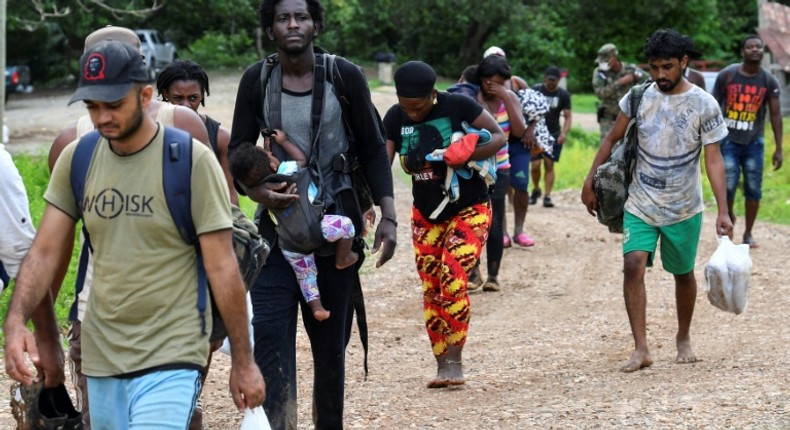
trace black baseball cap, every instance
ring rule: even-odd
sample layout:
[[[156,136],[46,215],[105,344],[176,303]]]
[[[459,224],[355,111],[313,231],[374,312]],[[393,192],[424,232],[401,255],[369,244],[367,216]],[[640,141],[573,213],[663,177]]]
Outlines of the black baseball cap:
[[[559,68],[555,66],[551,66],[546,69],[544,73],[544,77],[549,77],[553,78],[558,79],[561,77],[561,73]]]
[[[69,104],[82,100],[90,100],[104,102],[113,102],[122,99],[135,82],[148,82],[148,77],[143,60],[139,52],[131,45],[113,40],[106,40],[96,44],[85,51],[80,60],[80,76],[78,88],[69,100]]]

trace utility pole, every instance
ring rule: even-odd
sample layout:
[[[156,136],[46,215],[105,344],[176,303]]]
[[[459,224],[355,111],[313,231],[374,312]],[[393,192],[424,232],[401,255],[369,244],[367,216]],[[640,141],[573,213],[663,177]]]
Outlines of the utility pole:
[[[4,81],[5,79],[6,57],[6,33],[7,11],[7,4],[6,0],[0,0],[0,67],[4,72]],[[3,102],[0,105],[0,131],[5,132],[5,124],[4,115],[6,91],[5,82],[0,90],[0,98]],[[0,144],[4,143],[1,136],[0,139]]]
[[[766,3],[766,0],[757,0],[757,4],[758,22],[758,28],[763,28],[764,24],[764,20],[762,12],[762,4]]]

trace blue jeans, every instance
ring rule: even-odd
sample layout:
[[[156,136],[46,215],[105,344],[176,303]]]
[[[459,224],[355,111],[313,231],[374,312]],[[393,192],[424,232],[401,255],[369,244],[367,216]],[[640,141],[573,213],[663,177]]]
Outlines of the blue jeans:
[[[278,246],[274,248],[250,291],[253,308],[254,350],[255,360],[264,377],[266,386],[266,398],[263,406],[273,429],[295,429],[297,425],[296,346],[297,312],[301,307],[304,326],[310,340],[314,367],[314,377],[306,383],[313,383],[313,405],[315,428],[343,428],[345,369],[345,349],[350,338],[353,309],[351,305],[351,294],[357,269],[362,262],[364,255],[359,249],[355,249],[361,258],[357,265],[341,270],[336,269],[334,256],[316,256],[318,288],[325,308],[331,312],[330,318],[320,322],[314,319],[304,299],[292,268],[283,256]]]
[[[762,185],[764,158],[764,137],[757,137],[746,145],[735,143],[725,139],[721,145],[721,150],[725,167],[727,191],[727,198],[730,202],[734,200],[741,173],[743,170],[744,186],[744,195],[747,200],[760,200],[762,196]]]
[[[179,369],[156,371],[131,378],[103,377],[87,377],[91,428],[99,430],[110,429],[150,430],[167,429],[186,429],[189,425],[201,388],[201,376],[198,370]]]

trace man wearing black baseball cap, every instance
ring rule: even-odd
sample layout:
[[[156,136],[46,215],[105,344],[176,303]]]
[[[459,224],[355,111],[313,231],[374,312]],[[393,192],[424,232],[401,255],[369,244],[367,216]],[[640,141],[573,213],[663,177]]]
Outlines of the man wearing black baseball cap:
[[[76,291],[75,304],[69,316],[71,326],[68,333],[69,343],[68,361],[71,371],[71,377],[77,392],[77,396],[81,398],[81,405],[85,421],[85,430],[90,430],[89,409],[86,380],[81,370],[81,324],[88,301],[92,279],[92,258],[89,247],[83,247],[80,258],[88,258],[88,264],[81,290]],[[146,110],[148,114],[163,126],[171,126],[184,130],[200,141],[208,145],[209,141],[206,128],[199,116],[189,108],[173,105],[152,99]],[[64,128],[53,141],[49,151],[48,164],[51,173],[60,154],[67,145],[96,127],[87,113],[73,123]],[[132,47],[140,58],[144,58],[140,52],[140,40],[134,31],[124,27],[108,25],[91,32],[85,39],[84,50],[90,50],[99,43],[109,40],[122,42]],[[53,300],[57,298],[72,252],[67,252],[60,264],[62,268],[59,275],[53,282],[51,289]],[[193,418],[193,428],[202,428],[202,415],[199,407]],[[236,202],[232,181],[228,181],[232,202]],[[45,384],[49,387],[50,382],[46,380]],[[84,243],[81,236],[80,243]]]
[[[79,85],[76,91],[69,100],[69,104],[82,100],[88,100],[96,102],[113,102],[121,100],[132,87],[134,83],[146,83],[148,79],[143,60],[139,53],[130,45],[115,41],[106,40],[95,45],[82,56]]]
[[[71,172],[76,150],[89,142],[83,140],[65,147],[54,169],[44,199],[48,202],[37,236],[20,270],[4,328],[6,372],[14,379],[29,386],[35,376],[25,364],[25,352],[47,379],[64,377],[49,372],[57,369],[58,357],[63,357],[51,302],[44,310],[38,306],[47,296],[63,255],[72,248],[68,240],[77,220],[82,219],[94,251],[92,293],[82,323],[82,371],[87,377],[90,419],[94,428],[126,428],[145,423],[152,428],[184,427],[192,415],[200,388],[200,373],[208,358],[210,325],[201,331],[201,316],[194,307],[198,300],[198,258],[195,247],[183,240],[169,209],[163,186],[164,128],[145,113],[153,97],[153,87],[147,84],[142,58],[131,45],[115,41],[103,41],[87,50],[80,60],[80,85],[68,103],[84,100],[99,136],[83,181],[84,199],[78,202],[72,187]],[[192,139],[190,189],[202,191],[191,193],[192,219],[203,255],[212,255],[202,260],[216,306],[222,314],[233,349],[230,390],[237,408],[254,408],[263,402],[263,379],[253,359],[249,338],[244,286],[232,247],[231,231],[232,223],[228,191],[222,170],[208,147]],[[35,339],[25,325],[37,309],[39,322]]]

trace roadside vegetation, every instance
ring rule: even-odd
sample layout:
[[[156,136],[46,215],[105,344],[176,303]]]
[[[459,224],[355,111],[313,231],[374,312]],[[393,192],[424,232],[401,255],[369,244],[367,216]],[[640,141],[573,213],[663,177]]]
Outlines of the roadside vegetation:
[[[705,60],[717,60],[725,64],[738,59],[738,40],[758,27],[757,2],[738,0],[655,0],[648,2],[561,0],[504,0],[493,2],[466,0],[434,0],[427,11],[424,0],[324,0],[325,28],[318,40],[319,46],[358,62],[372,62],[378,53],[394,54],[396,63],[419,59],[431,64],[439,74],[456,78],[467,65],[478,63],[486,48],[494,44],[505,50],[511,67],[529,82],[538,82],[547,66],[554,65],[567,70],[568,87],[574,92],[589,92],[593,61],[600,46],[608,42],[615,42],[624,61],[642,63],[641,49],[647,36],[660,27],[670,26],[692,37]],[[35,86],[74,84],[85,35],[107,23],[137,29],[156,29],[176,45],[179,59],[192,59],[209,68],[243,68],[272,51],[270,41],[261,35],[256,11],[261,0],[222,0],[185,2],[142,0],[112,2],[114,9],[98,7],[94,2],[78,2],[80,7],[63,8],[71,3],[57,0],[20,0],[7,2],[7,58],[10,64],[25,64],[30,66]]]

